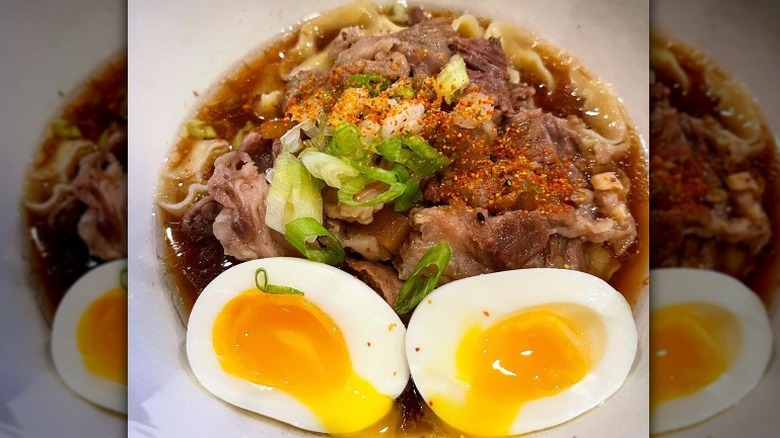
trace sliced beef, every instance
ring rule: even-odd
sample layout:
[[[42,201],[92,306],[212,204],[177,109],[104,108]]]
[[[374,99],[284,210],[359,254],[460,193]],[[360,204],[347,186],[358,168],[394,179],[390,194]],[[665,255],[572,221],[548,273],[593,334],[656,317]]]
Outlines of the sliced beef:
[[[551,235],[547,246],[542,253],[542,263],[541,267],[562,268],[571,269],[579,271],[589,272],[589,265],[586,256],[584,242],[579,239],[568,239],[558,235]]]
[[[272,141],[264,138],[256,131],[250,131],[244,138],[239,147],[239,150],[246,153],[251,157],[259,172],[263,173],[273,167],[274,156],[272,149]]]
[[[517,212],[495,217],[487,217],[487,211],[476,211],[464,208],[442,207],[420,209],[412,214],[414,231],[409,242],[401,248],[400,261],[396,265],[402,278],[407,278],[425,251],[440,241],[447,241],[452,250],[452,258],[444,274],[447,280],[452,280],[505,269],[518,269],[534,256],[542,251],[546,245],[550,232],[539,219],[539,215],[530,215],[523,212]]]
[[[456,37],[451,44],[452,49],[462,56],[466,65],[470,81],[470,87],[492,96],[496,107],[501,113],[512,113],[519,109],[530,109],[534,107],[531,97],[535,94],[535,89],[527,84],[510,84],[508,73],[509,63],[498,38],[485,39]]]
[[[571,207],[571,200],[577,189],[588,186],[583,174],[589,163],[579,159],[582,143],[578,135],[568,126],[568,122],[537,109],[533,110],[520,110],[507,119],[503,134],[494,141],[479,130],[453,135],[457,128],[445,126],[440,131],[425,134],[434,139],[431,143],[453,160],[453,164],[444,170],[437,179],[430,181],[424,193],[426,201],[453,204],[461,203],[475,208],[487,208],[492,215],[519,209],[530,211],[537,210],[550,212]]]
[[[571,238],[558,234],[558,226],[547,217],[536,212],[514,211],[495,216],[488,216],[486,211],[449,207],[432,207],[412,212],[414,231],[410,240],[404,246],[396,263],[401,278],[407,278],[427,249],[441,241],[447,241],[452,250],[452,258],[443,275],[444,282],[490,272],[533,267],[557,267],[589,271],[583,240],[578,236]]]
[[[428,76],[435,76],[447,62],[452,54],[447,44],[456,35],[444,18],[424,21],[392,34],[375,36],[362,36],[362,32],[351,28],[344,31],[338,36],[328,56],[335,60],[334,71],[342,77],[360,73],[376,73],[392,79],[403,78],[412,75],[421,79]],[[293,84],[293,89],[300,89],[299,84]]]
[[[403,77],[408,77],[411,71],[406,56],[397,50],[402,41],[392,36],[380,36],[378,37],[367,37],[359,38],[346,49],[340,52],[336,58],[335,68],[340,69],[349,74],[368,73],[375,73],[394,80]]]
[[[349,257],[346,262],[349,269],[354,272],[357,277],[367,284],[384,298],[389,305],[393,306],[404,282],[399,277],[397,272],[391,267],[382,263]]]
[[[212,196],[206,196],[191,206],[187,211],[182,218],[181,226],[182,230],[186,233],[192,241],[197,242],[209,237],[213,236],[212,226],[218,215],[222,209],[222,205],[215,200]]]
[[[414,77],[420,78],[437,75],[449,60],[453,53],[449,47],[449,43],[457,35],[446,18],[437,18],[426,20],[393,34],[397,38],[402,42],[397,50],[406,57]]]
[[[269,188],[264,174],[260,173],[249,155],[240,151],[233,151],[219,157],[215,162],[214,172],[208,183],[209,194],[223,207],[213,222],[213,233],[222,244],[225,254],[240,260],[245,260],[294,254],[286,244],[283,237],[265,225],[265,201]]]
[[[493,76],[504,79],[505,82],[509,80],[507,71],[509,66],[507,58],[501,46],[500,40],[496,38],[483,39],[479,38],[471,38],[457,37],[452,40],[451,47],[462,56],[468,69],[485,73],[489,73]]]
[[[105,151],[96,151],[80,159],[78,174],[73,181],[73,192],[77,199],[87,207],[78,224],[78,234],[87,245],[91,255],[107,260],[122,258],[127,256],[127,177],[117,159],[112,153]]]
[[[500,41],[495,38],[485,39],[457,37],[452,40],[451,47],[462,56],[466,65],[471,87],[493,97],[496,108],[504,112],[512,110],[512,100],[509,87],[508,66],[508,61],[501,47]]]

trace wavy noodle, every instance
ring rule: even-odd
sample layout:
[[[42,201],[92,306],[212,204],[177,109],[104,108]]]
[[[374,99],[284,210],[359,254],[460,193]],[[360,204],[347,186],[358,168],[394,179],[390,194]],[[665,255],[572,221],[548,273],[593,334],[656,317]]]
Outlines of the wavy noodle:
[[[177,149],[172,155],[167,168],[163,174],[163,178],[180,181],[204,182],[212,168],[214,160],[219,156],[229,151],[229,144],[223,140],[200,140],[193,143],[190,147],[185,156],[180,155],[182,148]]]
[[[741,139],[748,142],[757,142],[762,134],[762,124],[755,105],[753,101],[739,84],[725,76],[720,70],[711,66],[705,72],[705,80],[718,97],[719,103],[717,108],[718,118],[724,126]]]
[[[485,33],[485,31],[480,24],[477,18],[470,14],[464,14],[452,21],[452,28],[461,36],[469,38],[481,38]]]
[[[317,50],[318,35],[339,31],[350,26],[360,26],[364,33],[368,35],[380,32],[394,32],[404,28],[395,24],[387,17],[381,14],[376,5],[364,0],[360,0],[352,4],[346,5],[326,13],[307,22],[302,25],[295,46],[286,52],[284,61],[280,68],[280,75],[284,80],[288,80],[298,72],[308,70],[324,70],[331,67],[332,63],[328,56],[331,43],[323,50]]]
[[[486,38],[499,38],[503,49],[509,58],[511,66],[523,73],[529,73],[539,79],[550,92],[554,92],[556,87],[554,79],[551,73],[544,64],[541,57],[534,49],[538,42],[537,38],[527,31],[506,23],[492,22],[485,31],[483,37]]]
[[[56,185],[47,199],[39,202],[32,202],[28,200],[24,201],[24,205],[27,209],[36,214],[42,216],[46,216],[51,214],[55,208],[59,206],[64,199],[73,192],[73,188],[71,184],[61,182]]]
[[[664,47],[652,47],[650,51],[650,63],[652,69],[662,71],[666,74],[671,76],[671,81],[679,84],[684,92],[688,91],[690,87],[690,80],[688,76],[679,64],[674,54]]]
[[[763,123],[756,104],[741,85],[727,75],[703,54],[678,42],[661,32],[654,32],[651,39],[651,67],[657,75],[664,75],[665,82],[676,83],[686,92],[690,90],[690,72],[698,73],[703,79],[708,90],[717,98],[718,106],[712,114],[723,126],[729,130],[731,135],[722,132],[717,135],[727,141],[733,141],[741,151],[733,151],[744,156],[762,149],[762,145],[751,144],[761,139]]]
[[[606,164],[618,159],[627,153],[630,148],[630,141],[618,141],[604,137],[596,131],[587,127],[584,123],[570,119],[570,124],[577,134],[581,137],[584,147],[593,153],[598,164]]]
[[[208,185],[200,183],[190,184],[187,190],[187,194],[183,199],[177,202],[169,202],[159,201],[158,205],[176,219],[183,217],[183,216],[193,204],[199,200],[202,195],[208,194]]]
[[[605,83],[594,78],[589,74],[578,67],[570,72],[570,80],[574,84],[576,92],[584,99],[582,117],[586,123],[597,131],[612,144],[627,141],[628,132],[622,107],[617,98]]]
[[[730,159],[736,162],[742,162],[751,157],[761,152],[764,148],[765,144],[757,139],[747,140],[740,137],[731,131],[723,128],[720,124],[710,117],[704,117],[703,122],[707,130],[712,133],[719,149],[725,151],[729,154]]]
[[[30,178],[37,180],[54,182],[58,181],[62,182],[69,181],[75,173],[75,170],[81,157],[97,149],[97,147],[93,142],[81,139],[62,141],[56,149],[56,150],[46,162],[36,168],[29,174]]]

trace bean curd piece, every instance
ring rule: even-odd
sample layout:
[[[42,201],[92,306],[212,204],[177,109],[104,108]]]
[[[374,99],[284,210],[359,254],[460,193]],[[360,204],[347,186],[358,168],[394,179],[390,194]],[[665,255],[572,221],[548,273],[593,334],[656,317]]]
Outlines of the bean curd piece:
[[[410,222],[405,215],[396,212],[390,207],[385,207],[374,215],[374,219],[370,224],[362,225],[355,225],[353,229],[357,234],[368,235],[375,238],[380,245],[386,249],[392,254],[397,254],[402,244],[406,239],[411,230]]]
[[[730,190],[739,191],[744,190],[760,194],[761,190],[758,184],[749,171],[740,172],[731,174],[726,178],[726,182]]]
[[[617,177],[613,172],[604,172],[591,177],[591,182],[593,186],[596,190],[614,191],[620,192],[624,190],[623,185]]]

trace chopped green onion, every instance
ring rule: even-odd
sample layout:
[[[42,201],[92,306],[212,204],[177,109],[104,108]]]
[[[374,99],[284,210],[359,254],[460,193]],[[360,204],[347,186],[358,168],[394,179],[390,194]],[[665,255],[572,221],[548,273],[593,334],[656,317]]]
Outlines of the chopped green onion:
[[[210,125],[203,121],[194,119],[187,122],[186,125],[187,132],[190,137],[197,139],[212,139],[217,138],[217,134],[214,128]]]
[[[392,184],[398,181],[396,174],[394,172],[377,167],[367,165],[362,162],[356,160],[351,163],[351,166],[364,175],[372,179],[383,182],[388,184]]]
[[[247,121],[243,128],[240,129],[236,134],[232,142],[232,149],[237,150],[240,146],[247,134],[248,134],[253,130],[254,126],[251,121]]]
[[[376,146],[377,152],[389,161],[401,164],[416,172],[421,174],[426,177],[430,177],[451,163],[451,160],[441,155],[432,147],[428,143],[425,139],[416,135],[411,136],[407,136],[402,139],[394,136],[387,139]]]
[[[360,172],[340,159],[328,154],[312,149],[306,149],[298,156],[302,163],[313,176],[322,180],[330,187],[341,188],[343,184],[351,178],[360,175]]]
[[[404,283],[393,308],[400,315],[408,313],[412,310],[436,287],[443,272],[449,262],[451,255],[451,250],[449,246],[446,242],[440,242],[429,249],[423,256],[415,267],[411,275]],[[431,272],[433,268],[435,271]]]
[[[361,87],[368,88],[375,91],[383,91],[387,89],[390,83],[390,80],[381,74],[373,73],[368,73],[366,74],[356,74],[349,77],[345,80],[345,86],[351,88]]]
[[[400,98],[413,98],[415,94],[413,87],[409,85],[404,85],[396,88],[393,92],[393,97]]]
[[[77,139],[83,137],[78,127],[74,124],[62,119],[56,119],[51,124],[51,128],[54,135],[58,138],[65,140],[73,139]]]
[[[306,257],[311,260],[332,265],[339,265],[344,261],[345,255],[344,249],[340,241],[329,231],[314,219],[309,217],[304,217],[293,220],[285,225],[285,238]]]
[[[463,58],[459,55],[453,55],[437,77],[435,83],[435,89],[437,94],[445,99],[448,105],[455,101],[459,92],[466,88],[469,83],[469,79]]]
[[[359,157],[365,154],[360,138],[360,132],[356,126],[348,124],[342,124],[338,129],[326,147],[324,152],[339,158],[344,157]]]
[[[368,184],[376,181],[375,179],[361,175],[344,184],[338,192],[338,198],[341,203],[345,205],[357,207],[371,206],[380,205],[391,201],[404,193],[406,187],[403,183],[397,182],[389,183],[388,190],[373,198],[361,201],[354,199],[355,195],[359,194]]]
[[[397,175],[399,182],[404,183],[406,187],[403,193],[399,197],[394,200],[394,210],[398,212],[404,212],[410,209],[412,205],[421,199],[422,195],[419,186],[421,179],[421,177],[417,175],[410,175],[404,167],[396,164],[390,169]]]
[[[286,294],[303,295],[305,294],[301,291],[292,287],[268,284],[268,276],[267,271],[263,268],[258,268],[255,272],[255,284],[258,290],[271,294]]]
[[[321,194],[322,182],[313,177],[299,159],[289,153],[282,153],[276,159],[273,172],[273,179],[266,200],[266,224],[271,228],[284,234],[285,224],[295,219],[303,217],[310,217],[322,222],[322,199]]]
[[[120,271],[119,279],[120,285],[126,292],[128,289],[128,273],[127,266]]]
[[[411,150],[425,161],[430,163],[431,169],[436,169],[430,174],[424,172],[420,172],[427,176],[431,176],[451,163],[451,160],[443,156],[435,149],[422,137],[418,135],[410,135],[412,136],[407,136],[402,139],[404,145],[408,146]]]

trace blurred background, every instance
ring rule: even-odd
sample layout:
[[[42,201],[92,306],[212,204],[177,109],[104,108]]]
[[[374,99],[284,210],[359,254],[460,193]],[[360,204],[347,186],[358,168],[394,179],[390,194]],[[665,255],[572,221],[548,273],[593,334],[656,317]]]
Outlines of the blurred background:
[[[50,351],[50,327],[38,303],[30,280],[26,254],[26,232],[23,228],[20,207],[24,177],[40,144],[47,132],[48,124],[62,108],[68,96],[109,58],[125,50],[127,38],[126,23],[126,1],[71,0],[56,2],[37,0],[23,2],[2,0],[0,4],[0,147],[0,163],[4,164],[0,176],[0,271],[0,401],[0,436],[43,437],[47,436],[82,437],[98,436],[117,437],[126,435],[126,418],[91,404],[69,390],[54,369]]]

